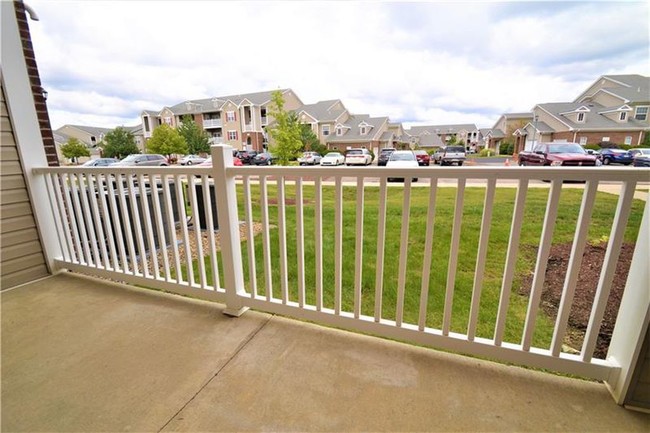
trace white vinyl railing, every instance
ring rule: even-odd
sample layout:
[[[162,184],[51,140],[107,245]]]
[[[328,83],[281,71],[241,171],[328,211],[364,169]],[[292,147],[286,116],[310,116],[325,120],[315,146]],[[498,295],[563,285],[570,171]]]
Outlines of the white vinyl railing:
[[[222,127],[222,120],[220,119],[204,119],[203,122],[203,127],[207,129],[208,128],[215,128]]]
[[[326,167],[234,167],[229,146],[212,146],[213,167],[99,168],[39,168],[34,171],[44,179],[60,247],[55,266],[226,303],[229,314],[239,315],[249,307],[369,333],[500,360],[611,381],[621,369],[613,356],[598,360],[593,355],[638,183],[650,181],[648,169],[492,167],[426,167],[415,169]],[[562,348],[599,185],[613,183],[621,187],[589,323],[579,355],[564,352]],[[584,181],[563,293],[549,347],[538,347],[534,343],[547,266],[565,181]],[[509,313],[513,299],[513,289],[522,232],[527,226],[525,209],[531,189],[540,186],[548,189],[527,309],[516,341],[505,337],[509,321],[520,320]],[[485,276],[489,266],[491,231],[496,222],[510,226],[496,311],[486,320],[482,306]],[[460,289],[461,240],[471,228],[478,235],[470,295]],[[481,186],[483,202],[479,227],[467,227],[464,221],[466,196],[471,185]],[[505,184],[514,196],[510,220],[493,222],[497,193]],[[448,184],[455,188],[453,212],[443,216],[439,195]],[[441,286],[432,286],[433,268],[445,256],[447,274]],[[449,230],[448,250],[442,251],[433,244],[443,221]],[[466,325],[458,326],[456,305],[468,305]],[[439,303],[439,326],[431,325],[433,303]],[[425,195],[427,208],[414,208],[413,197]],[[489,335],[477,328],[491,319]],[[641,224],[650,225],[647,203]],[[402,184],[389,185],[388,178],[405,178]],[[643,286],[629,288],[625,291],[644,290]],[[389,248],[390,242],[399,244],[399,248]],[[378,208],[368,209],[371,200]],[[424,240],[413,243],[414,236]],[[386,268],[396,269],[394,276]]]

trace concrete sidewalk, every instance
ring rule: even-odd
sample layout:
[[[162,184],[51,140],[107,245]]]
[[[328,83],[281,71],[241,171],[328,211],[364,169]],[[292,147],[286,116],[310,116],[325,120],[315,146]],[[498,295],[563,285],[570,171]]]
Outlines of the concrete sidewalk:
[[[2,431],[473,431],[649,431],[650,415],[632,412],[616,405],[602,384],[572,379],[327,328],[252,311],[236,319],[221,315],[223,306],[67,274],[63,274],[2,293]]]

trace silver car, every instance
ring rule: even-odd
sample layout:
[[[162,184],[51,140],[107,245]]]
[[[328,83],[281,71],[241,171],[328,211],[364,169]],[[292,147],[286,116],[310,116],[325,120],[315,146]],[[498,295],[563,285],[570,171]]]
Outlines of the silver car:
[[[163,155],[155,154],[133,154],[128,156],[120,161],[110,165],[113,166],[168,166],[169,164],[167,160]]]

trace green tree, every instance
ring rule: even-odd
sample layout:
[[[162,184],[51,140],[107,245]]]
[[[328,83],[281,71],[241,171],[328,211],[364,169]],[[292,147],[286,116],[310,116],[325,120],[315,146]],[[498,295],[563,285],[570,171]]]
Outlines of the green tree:
[[[327,150],[326,146],[321,143],[317,136],[312,129],[311,125],[300,122],[296,113],[292,112],[289,116],[290,123],[291,122],[299,123],[300,127],[300,139],[302,143],[301,151],[313,151],[317,152],[322,155]]]
[[[191,154],[208,153],[210,149],[209,140],[209,136],[205,130],[199,127],[195,121],[188,115],[182,117],[182,122],[178,129],[179,134],[183,137],[188,146],[188,152]]]
[[[187,154],[188,150],[188,146],[186,142],[176,129],[173,128],[166,124],[163,124],[154,130],[152,136],[147,145],[148,151],[151,153],[155,153],[165,155],[169,160],[173,154]]]
[[[77,162],[77,158],[83,156],[90,157],[90,152],[87,147],[76,138],[72,137],[66,143],[61,146],[61,151],[63,156],[71,160],[75,163]]]
[[[121,159],[129,155],[141,153],[137,146],[133,134],[122,127],[118,127],[106,134],[103,141],[100,145],[102,149],[104,157],[108,157]]]
[[[302,133],[302,129],[300,123],[296,121],[297,119],[292,120],[291,113],[284,110],[284,99],[281,91],[275,91],[272,95],[272,103],[269,110],[269,114],[274,118],[274,123],[269,129],[269,134],[272,140],[270,147],[270,152],[274,154],[277,162],[281,165],[287,165],[289,161],[298,157],[303,147],[303,143],[301,139]]]

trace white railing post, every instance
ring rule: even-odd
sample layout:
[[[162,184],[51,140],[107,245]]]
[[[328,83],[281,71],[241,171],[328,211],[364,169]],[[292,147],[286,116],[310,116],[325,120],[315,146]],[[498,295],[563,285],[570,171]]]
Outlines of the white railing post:
[[[233,162],[232,147],[225,145],[212,145],[211,150],[213,169],[213,174],[221,245],[223,272],[224,270],[224,286],[226,293],[226,307],[224,314],[237,317],[244,313],[249,308],[243,305],[242,295],[245,295],[239,226],[235,178],[227,175],[226,168],[234,166]],[[217,272],[216,268],[213,272]]]
[[[650,242],[650,200],[646,200],[645,208],[632,260],[628,274],[628,278],[621,302],[615,326],[608,351],[607,360],[620,367],[612,373],[606,384],[611,393],[618,404],[624,404],[635,372],[634,370],[647,332],[650,320]]]

